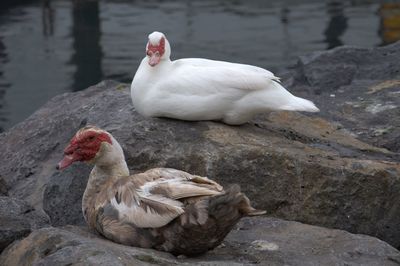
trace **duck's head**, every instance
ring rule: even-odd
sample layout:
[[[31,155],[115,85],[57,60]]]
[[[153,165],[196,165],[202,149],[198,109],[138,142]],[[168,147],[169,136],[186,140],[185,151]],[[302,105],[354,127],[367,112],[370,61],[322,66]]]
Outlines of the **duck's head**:
[[[156,31],[148,35],[148,42],[146,46],[146,52],[148,63],[149,65],[153,67],[160,63],[163,60],[169,60],[171,51],[169,43],[164,34]]]
[[[78,131],[64,150],[64,158],[57,164],[57,169],[61,170],[66,168],[75,162],[79,161],[100,164],[108,164],[113,163],[117,160],[124,159],[122,150],[117,141],[113,138],[111,134],[104,130],[93,126],[86,126]]]

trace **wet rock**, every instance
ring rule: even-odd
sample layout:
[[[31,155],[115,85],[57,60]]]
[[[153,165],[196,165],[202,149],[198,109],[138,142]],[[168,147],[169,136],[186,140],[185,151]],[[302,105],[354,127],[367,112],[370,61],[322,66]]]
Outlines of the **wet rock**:
[[[32,207],[22,200],[10,197],[0,196],[0,252],[15,240],[22,238],[26,236],[34,229],[42,227],[48,224],[49,220],[47,216],[37,211]]]
[[[284,80],[290,89],[300,95],[314,100],[322,111],[316,116],[321,116],[331,121],[337,121],[358,137],[368,143],[388,149],[395,152],[400,152],[400,41],[392,45],[372,49],[351,47],[341,47],[325,52],[317,52],[313,54],[300,57],[297,64]]]
[[[385,266],[400,264],[400,252],[386,243],[375,238],[363,235],[354,235],[344,231],[328,229],[295,222],[284,221],[279,219],[263,217],[243,219],[227,237],[222,245],[216,249],[196,258],[175,257],[170,254],[148,249],[143,249],[124,246],[103,239],[89,232],[84,228],[69,226],[62,228],[45,228],[34,232],[24,239],[12,245],[5,250],[0,257],[0,265],[8,266],[41,265],[159,265],[293,265],[377,265]]]
[[[238,127],[234,127],[215,122],[187,122],[168,119],[150,119],[142,117],[133,110],[128,86],[114,82],[103,82],[84,91],[57,96],[29,118],[0,136],[0,146],[4,148],[0,156],[0,175],[5,178],[9,194],[16,197],[25,198],[38,209],[43,209],[50,217],[53,226],[84,223],[81,212],[81,199],[91,167],[84,164],[76,164],[61,172],[55,170],[55,165],[62,157],[62,151],[76,131],[85,124],[94,124],[110,131],[122,145],[131,171],[136,172],[155,167],[171,167],[210,177],[225,185],[237,182],[258,208],[265,209],[272,215],[287,219],[377,236],[396,247],[400,247],[400,232],[397,227],[400,220],[400,166],[392,153],[385,149],[372,146],[355,138],[341,127],[318,117],[310,117],[297,113],[279,112],[259,117],[250,123]]]

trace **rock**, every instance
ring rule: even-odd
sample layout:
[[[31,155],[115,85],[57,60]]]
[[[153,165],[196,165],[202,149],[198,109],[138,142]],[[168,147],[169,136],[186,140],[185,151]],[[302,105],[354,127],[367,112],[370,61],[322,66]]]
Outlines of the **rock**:
[[[15,243],[6,249],[0,256],[0,265],[18,266],[29,265],[116,265],[174,265],[175,258],[170,254],[164,253],[149,249],[143,249],[120,245],[98,237],[85,229],[73,226],[68,226],[65,228],[44,228],[34,232],[21,241]]]
[[[366,48],[340,47],[329,51],[316,53],[300,57],[297,64],[285,80],[288,87],[297,94],[313,99],[322,111],[317,115],[332,121],[337,121],[359,138],[373,145],[386,148],[395,152],[400,152],[400,41],[388,46],[370,49]]]
[[[400,219],[400,166],[396,160],[397,155],[385,149],[375,147],[358,140],[341,128],[317,117],[308,117],[298,113],[280,112],[262,116],[243,126],[234,127],[215,122],[187,122],[168,119],[151,119],[142,117],[133,110],[127,85],[106,81],[81,92],[64,94],[54,98],[29,118],[0,136],[0,146],[4,148],[0,156],[0,173],[5,179],[9,195],[26,199],[38,209],[42,209],[51,217],[51,225],[84,224],[81,212],[81,199],[91,167],[84,164],[76,164],[61,172],[56,171],[55,165],[62,157],[62,151],[76,131],[85,124],[94,124],[110,131],[121,143],[132,172],[142,171],[154,167],[171,167],[212,178],[224,185],[238,183],[258,208],[265,209],[272,215],[287,219],[367,234],[381,238],[396,247],[400,247],[400,233],[398,226]]]
[[[0,256],[0,265],[8,266],[41,265],[166,265],[277,265],[377,265],[385,266],[400,264],[400,252],[386,243],[375,238],[363,235],[354,235],[344,231],[328,229],[295,222],[284,221],[279,219],[263,217],[242,219],[238,226],[227,237],[222,245],[216,249],[196,258],[175,257],[170,254],[149,249],[145,249],[123,246],[101,238],[89,232],[84,228],[69,226],[62,228],[44,228],[34,232],[24,239],[8,247]]]
[[[7,196],[8,194],[8,189],[6,183],[6,182],[0,175],[0,196]]]
[[[231,232],[224,241],[225,246],[212,251],[205,256],[208,259],[240,262],[244,264],[277,265],[398,265],[400,262],[400,252],[381,240],[364,235],[356,235],[340,230],[336,230],[303,224],[298,222],[286,221],[274,218],[261,217],[259,218],[248,218],[244,219],[238,224],[237,229]]]
[[[0,196],[0,252],[15,240],[22,238],[26,236],[33,230],[44,226],[48,224],[49,220],[47,216],[37,211],[22,200],[4,196]]]

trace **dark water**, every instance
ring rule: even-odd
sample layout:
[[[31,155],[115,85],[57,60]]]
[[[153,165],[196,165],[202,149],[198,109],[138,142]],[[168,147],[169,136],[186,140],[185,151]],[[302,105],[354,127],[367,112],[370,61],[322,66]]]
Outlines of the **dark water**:
[[[106,78],[130,82],[144,53],[147,35],[154,30],[164,31],[172,44],[172,58],[191,57],[202,57],[253,64],[278,72],[294,63],[296,56],[317,50],[323,50],[346,44],[367,47],[373,47],[393,42],[400,38],[400,3],[392,1],[317,1],[297,0],[275,1],[253,0],[209,1],[205,0],[191,1],[86,1],[59,0],[26,1],[20,0],[18,5],[14,1],[0,2],[0,131],[5,130],[26,118],[53,96],[64,92],[81,90]]]

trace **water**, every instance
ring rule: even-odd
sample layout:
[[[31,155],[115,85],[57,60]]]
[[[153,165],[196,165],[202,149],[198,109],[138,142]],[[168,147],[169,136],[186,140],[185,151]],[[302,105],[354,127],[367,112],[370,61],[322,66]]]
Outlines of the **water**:
[[[5,130],[26,118],[53,96],[65,92],[81,90],[104,79],[114,79],[125,82],[130,82],[144,53],[147,35],[154,30],[164,31],[171,42],[173,58],[200,57],[254,64],[278,73],[295,62],[296,57],[316,50],[323,50],[346,44],[367,47],[373,47],[393,42],[400,38],[400,4],[392,1],[318,1],[296,0],[276,1],[250,0],[214,1],[208,0],[188,1],[82,1],[60,0],[26,1],[20,0],[20,5],[0,3],[0,131]]]

